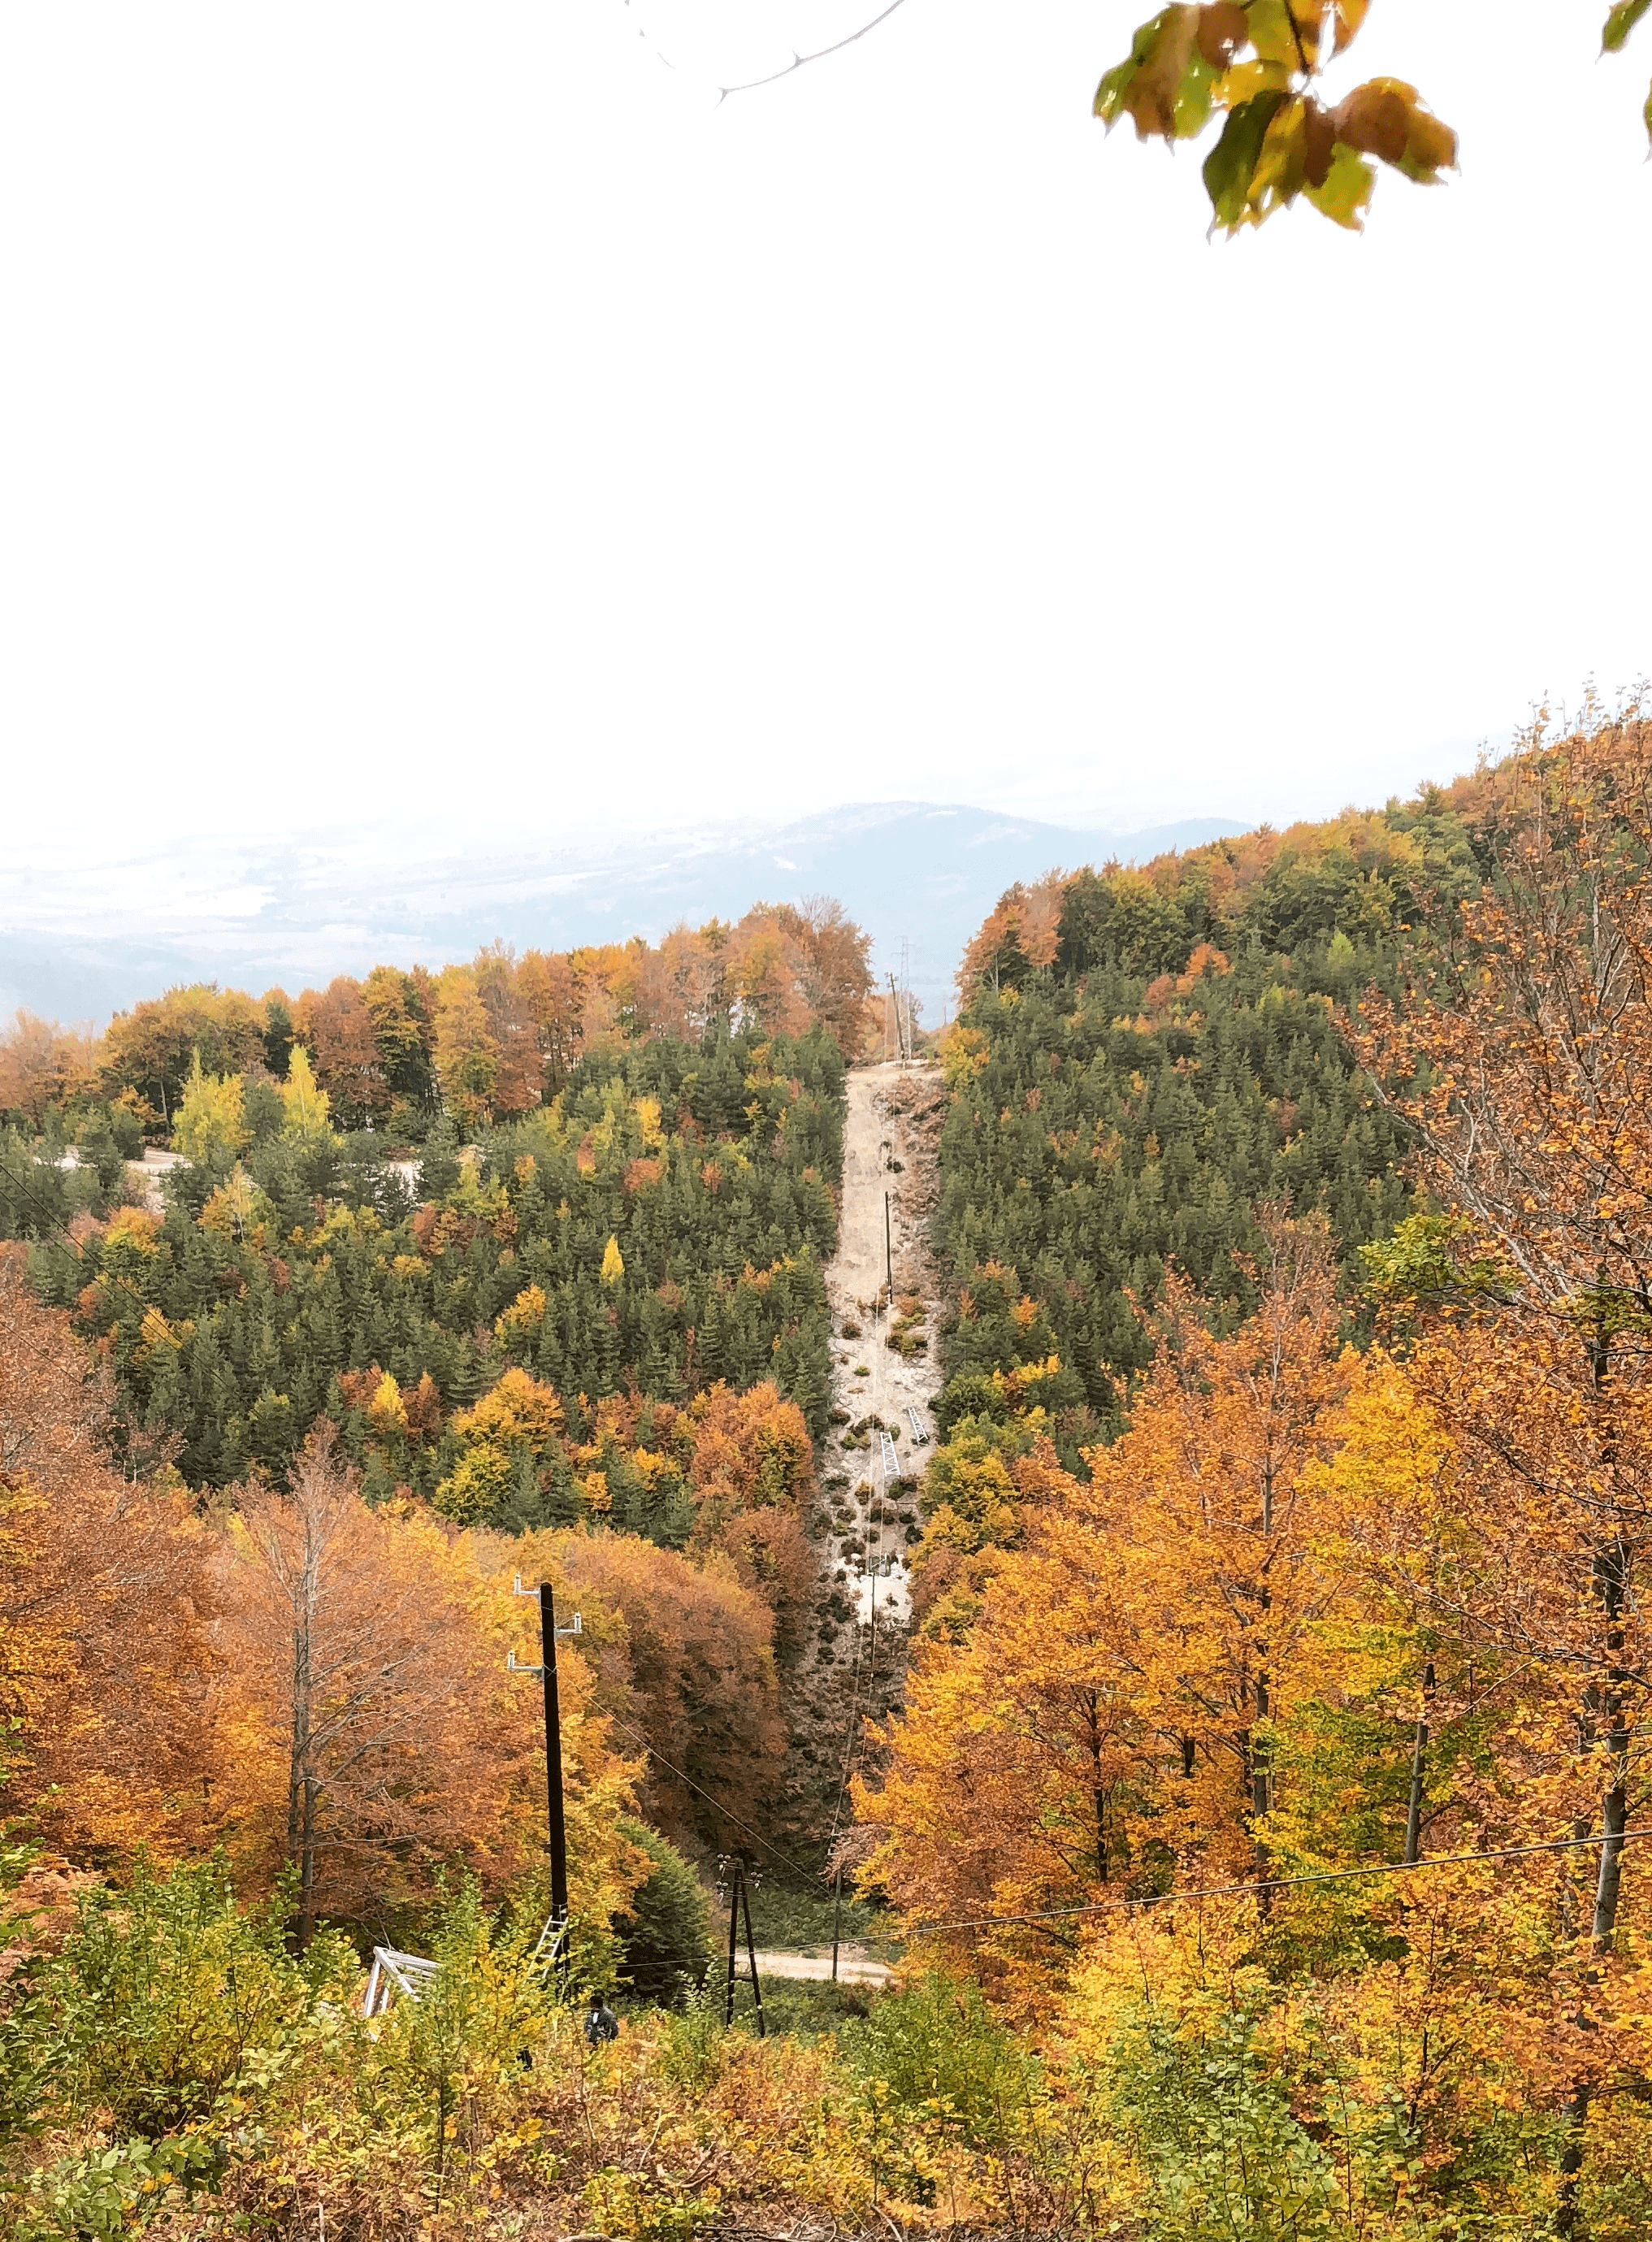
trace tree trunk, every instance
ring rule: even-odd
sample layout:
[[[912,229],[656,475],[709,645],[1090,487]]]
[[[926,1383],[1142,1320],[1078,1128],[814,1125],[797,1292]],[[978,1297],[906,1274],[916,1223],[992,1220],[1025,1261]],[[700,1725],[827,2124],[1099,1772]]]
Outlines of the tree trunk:
[[[1602,1803],[1602,1841],[1591,1932],[1598,1954],[1610,1950],[1615,1936],[1621,1890],[1623,1835],[1628,1821],[1629,1724],[1628,1700],[1631,1677],[1621,1663],[1624,1644],[1623,1613],[1630,1562],[1628,1545],[1621,1537],[1595,1560],[1595,1582],[1608,1620],[1607,1647],[1611,1661],[1602,1708],[1605,1718],[1608,1781]]]
[[[298,1574],[292,1604],[292,1732],[290,1741],[287,1861],[299,1869],[299,1891],[292,1936],[299,1951],[306,1946],[312,1933],[314,1909],[314,1839],[317,1777],[313,1764],[315,1621],[319,1595],[320,1549],[312,1521],[306,1520],[303,1561]]]
[[[1594,1709],[1605,1719],[1608,1781],[1602,1804],[1602,1845],[1590,1934],[1597,1962],[1609,1953],[1614,1942],[1621,1893],[1623,1832],[1628,1823],[1628,1693],[1632,1677],[1622,1664],[1624,1640],[1623,1615],[1630,1567],[1629,1545],[1621,1536],[1595,1557],[1593,1581],[1607,1621],[1608,1682]],[[1567,2109],[1567,2131],[1559,2165],[1560,2185],[1556,2225],[1561,2237],[1571,2238],[1581,2233],[1576,2184],[1583,2164],[1585,2129],[1593,2094],[1588,2082],[1579,2079]],[[1585,1985],[1597,1981],[1598,1968],[1586,1974]],[[1593,1730],[1591,1722],[1582,1724],[1585,1742]],[[1587,2029],[1589,2022],[1585,2015],[1577,2020]]]
[[[1421,1812],[1424,1795],[1429,1734],[1428,1715],[1435,1688],[1435,1671],[1432,1660],[1426,1664],[1423,1686],[1423,1709],[1415,1725],[1409,1789],[1404,1861],[1413,1865],[1420,1859]]]
[[[300,1953],[306,1949],[313,1934],[315,1916],[315,1812],[317,1785],[314,1776],[306,1775],[304,1783],[303,1811],[300,1840],[300,1875],[297,1943]]]
[[[1090,1694],[1086,1698],[1087,1746],[1092,1763],[1091,1796],[1094,1826],[1093,1853],[1098,1883],[1105,1883],[1109,1879],[1106,1823],[1107,1788],[1102,1777],[1102,1743],[1096,1697]]]

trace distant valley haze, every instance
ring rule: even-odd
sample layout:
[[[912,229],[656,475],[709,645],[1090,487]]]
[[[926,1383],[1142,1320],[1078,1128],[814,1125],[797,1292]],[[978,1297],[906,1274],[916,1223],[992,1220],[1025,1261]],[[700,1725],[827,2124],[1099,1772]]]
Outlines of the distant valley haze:
[[[911,984],[930,1026],[951,1007],[951,983],[964,944],[1010,883],[1113,857],[1132,863],[1246,829],[1244,817],[1191,817],[1125,834],[1060,825],[963,803],[850,803],[780,825],[745,820],[662,834],[467,846],[361,825],[252,842],[212,836],[104,855],[93,847],[10,849],[0,865],[0,1018],[21,1006],[50,1018],[97,1022],[170,984],[198,980],[291,992],[379,963],[441,965],[494,941],[549,950],[664,935],[675,923],[737,917],[754,904],[830,894],[871,934],[877,977],[900,970],[903,941]]]

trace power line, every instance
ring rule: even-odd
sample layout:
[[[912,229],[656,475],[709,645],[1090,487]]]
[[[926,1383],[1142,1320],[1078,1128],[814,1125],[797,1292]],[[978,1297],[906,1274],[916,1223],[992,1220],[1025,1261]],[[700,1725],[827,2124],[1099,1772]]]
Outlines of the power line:
[[[862,1662],[863,1650],[860,1625],[857,1617],[855,1632],[855,1658],[852,1674],[850,1705],[845,1735],[838,1790],[834,1807],[832,1826],[828,1841],[829,1848],[835,1843],[840,1829],[848,1782],[854,1764],[862,1685]]]
[[[722,1802],[675,1766],[658,1751],[645,1733],[611,1713],[605,1716],[616,1727],[639,1742],[655,1762],[716,1808],[719,1813],[737,1828],[745,1831],[776,1859],[812,1882],[816,1874],[779,1849],[755,1828],[734,1813]]]
[[[51,1225],[51,1232],[37,1242],[48,1244],[57,1238],[66,1245],[70,1243],[65,1225],[23,1179],[4,1165],[0,1163],[0,1176],[32,1204],[38,1212]]]
[[[1159,1894],[1015,1915],[985,1916],[948,1923],[915,1924],[913,1935],[937,1935],[948,1932],[1043,1923],[1128,1909],[1160,1906],[1187,1899],[1233,1896],[1335,1883],[1363,1876],[1411,1874],[1439,1866],[1514,1859],[1593,1846],[1615,1845],[1642,1836],[1652,1836],[1652,1824],[1606,1836],[1595,1835],[1516,1847],[1425,1857],[1414,1863],[1375,1863],[1346,1869],[1261,1879],[1211,1887],[1177,1890]]]

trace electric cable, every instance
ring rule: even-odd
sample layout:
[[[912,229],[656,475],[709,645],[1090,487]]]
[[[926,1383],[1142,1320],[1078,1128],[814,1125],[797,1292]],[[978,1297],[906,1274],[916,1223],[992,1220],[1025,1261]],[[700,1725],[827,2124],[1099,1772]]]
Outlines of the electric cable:
[[[30,1200],[37,1211],[51,1225],[50,1232],[36,1242],[46,1244],[59,1240],[66,1245],[70,1244],[66,1226],[27,1184],[3,1164],[0,1164],[0,1177]]]
[[[1360,1877],[1410,1874],[1440,1866],[1515,1859],[1594,1846],[1616,1845],[1642,1836],[1652,1836],[1652,1824],[1604,1836],[1599,1834],[1515,1847],[1427,1856],[1413,1863],[1373,1863],[1345,1869],[1252,1880],[1212,1887],[1173,1890],[1164,1893],[1013,1915],[989,1916],[938,1923],[914,1923],[909,1935],[915,1937],[1058,1921],[1128,1909],[1165,1906],[1182,1900],[1235,1896],[1337,1883]]]
[[[855,1629],[855,1659],[851,1679],[850,1705],[845,1735],[837,1796],[834,1807],[831,1829],[828,1841],[829,1847],[835,1843],[839,1830],[848,1782],[854,1762],[862,1684],[863,1643],[861,1628],[857,1618]]]
[[[601,1715],[642,1745],[653,1761],[714,1806],[727,1820],[755,1838],[774,1857],[812,1882],[816,1872],[808,1869],[774,1845],[752,1825],[733,1812],[725,1803],[665,1758],[642,1731],[613,1714]]]

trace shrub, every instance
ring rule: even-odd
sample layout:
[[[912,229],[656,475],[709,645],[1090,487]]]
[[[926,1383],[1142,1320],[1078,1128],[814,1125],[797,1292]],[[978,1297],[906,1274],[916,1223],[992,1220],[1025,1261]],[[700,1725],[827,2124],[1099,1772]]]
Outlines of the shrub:
[[[129,1890],[100,1885],[82,1898],[76,1926],[39,1982],[51,2024],[52,2092],[66,2115],[79,2118],[105,2111],[114,2131],[151,2144],[205,2120],[241,2076],[254,2051],[265,2056],[306,2034],[326,1991],[339,1995],[358,1974],[355,1956],[341,1938],[323,1934],[298,1961],[285,1949],[285,1892],[259,1906],[238,1908],[222,1859],[159,1875],[140,1856]]]
[[[956,1984],[933,1971],[910,1987],[877,2000],[864,2021],[845,2025],[842,2044],[863,2084],[875,2080],[886,2088],[890,2112],[900,2125],[919,2121],[976,2147],[1003,2147],[1015,2138],[1024,2124],[1038,2077],[1036,2062],[990,2013],[977,1985]]]
[[[688,1863],[663,1837],[635,1821],[621,1820],[621,1834],[646,1854],[652,1866],[632,1896],[626,1912],[614,1917],[613,1929],[623,1949],[619,1982],[641,2001],[662,2005],[678,2004],[685,1990],[702,1983],[714,1952],[706,1896]]]
[[[437,1968],[416,2001],[402,1999],[389,2012],[378,2036],[375,2086],[412,2119],[425,2139],[439,2203],[447,2178],[451,2145],[462,2120],[480,2124],[503,2098],[548,2025],[559,1990],[540,1956],[534,1915],[522,1913],[497,1923],[484,1912],[475,1879],[467,1876],[442,1908],[432,1947]]]

